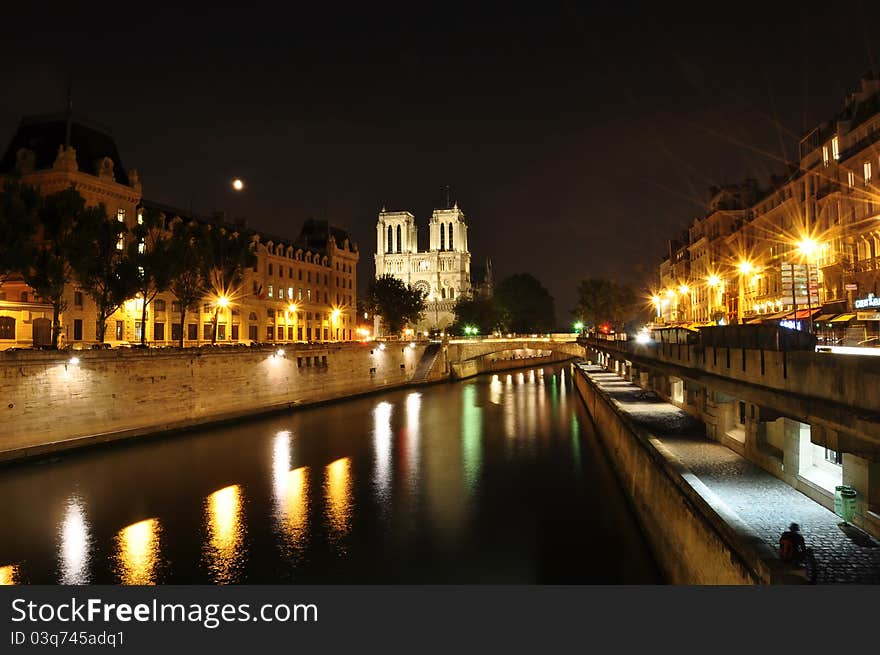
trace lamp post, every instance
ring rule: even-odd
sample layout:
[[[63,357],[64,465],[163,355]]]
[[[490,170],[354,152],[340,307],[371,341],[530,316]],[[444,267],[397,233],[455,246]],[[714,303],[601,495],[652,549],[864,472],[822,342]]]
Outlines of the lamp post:
[[[755,270],[754,265],[750,262],[742,259],[737,265],[737,269],[739,273],[739,288],[737,312],[737,323],[741,323],[743,318],[744,292],[744,286],[743,281],[744,277]]]
[[[225,309],[229,304],[229,299],[225,295],[221,295],[215,300],[214,307],[214,311],[212,331],[212,339],[211,341],[212,345],[216,343],[218,326],[218,315],[221,308]]]
[[[712,274],[707,277],[708,295],[708,306],[709,320],[713,320],[714,310],[714,297],[717,292],[717,288],[721,285],[721,278],[716,274]]]
[[[797,249],[804,258],[806,262],[806,289],[808,304],[809,326],[809,333],[813,334],[813,321],[812,314],[810,274],[811,263],[810,260],[811,256],[817,252],[819,245],[816,241],[810,238],[804,238],[798,242]],[[817,292],[818,290],[818,279],[817,281]],[[794,277],[791,282],[794,284]]]
[[[688,296],[688,302],[687,311],[685,312],[685,316],[686,320],[693,321],[693,300],[692,296],[690,292],[690,288],[687,284],[683,284],[679,286],[678,292],[680,296]]]

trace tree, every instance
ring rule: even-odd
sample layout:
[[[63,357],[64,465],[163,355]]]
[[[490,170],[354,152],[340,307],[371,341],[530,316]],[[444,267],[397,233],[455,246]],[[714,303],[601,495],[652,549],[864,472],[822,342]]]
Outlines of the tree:
[[[455,321],[449,331],[455,334],[464,334],[464,326],[475,326],[481,334],[490,334],[503,326],[503,312],[494,298],[480,298],[474,299],[463,297],[457,301],[454,309],[455,315]]]
[[[396,277],[386,274],[373,281],[370,286],[366,303],[373,313],[378,314],[387,327],[388,331],[393,334],[399,333],[405,323],[415,324],[419,321],[426,307],[425,293],[407,285]]]
[[[248,235],[235,231],[231,231],[223,226],[209,226],[203,231],[204,239],[202,246],[202,280],[205,285],[204,294],[209,294],[218,299],[223,298],[227,300],[234,295],[243,277],[245,269],[254,265],[256,261],[256,255],[251,248],[251,241]],[[212,325],[212,345],[216,342],[218,318],[220,304],[215,301]]]
[[[584,324],[595,326],[605,323],[619,329],[626,322],[639,315],[642,309],[639,305],[636,293],[628,286],[618,284],[610,280],[602,278],[591,278],[581,281],[578,287],[578,304],[574,313]]]
[[[137,225],[132,230],[133,237],[128,249],[128,256],[137,269],[137,287],[142,299],[141,345],[146,345],[146,318],[148,307],[159,293],[166,291],[169,287],[175,264],[170,251],[170,238],[163,225],[162,214],[154,209],[145,209],[139,216]]]
[[[95,301],[97,325],[96,336],[99,344],[105,341],[106,322],[126,300],[132,298],[138,289],[139,283],[137,267],[127,255],[124,244],[131,236],[125,223],[109,219],[103,204],[87,208],[81,213],[77,222],[71,259],[71,265],[84,291]]]
[[[538,280],[528,273],[519,273],[511,276],[502,281],[495,289],[495,298],[502,313],[502,322],[508,332],[521,333],[550,332],[554,330],[556,325],[554,299]]]
[[[38,190],[31,186],[23,184],[16,180],[10,180],[0,188],[0,285],[14,274],[24,274],[29,264],[27,256],[31,249],[38,223],[38,215],[43,202]]]
[[[81,219],[88,210],[85,206],[85,201],[72,185],[66,189],[43,198],[35,217],[36,222],[30,231],[33,237],[21,244],[21,256],[25,262],[22,272],[25,281],[34,291],[36,295],[51,304],[53,308],[52,335],[52,347],[57,348],[61,328],[60,317],[66,306],[64,291],[73,278],[71,259],[76,242]]]
[[[195,307],[204,294],[205,284],[203,280],[206,237],[205,231],[195,222],[176,221],[173,226],[168,246],[168,255],[173,263],[170,275],[169,288],[180,304],[180,327],[179,346],[183,348],[187,312]]]

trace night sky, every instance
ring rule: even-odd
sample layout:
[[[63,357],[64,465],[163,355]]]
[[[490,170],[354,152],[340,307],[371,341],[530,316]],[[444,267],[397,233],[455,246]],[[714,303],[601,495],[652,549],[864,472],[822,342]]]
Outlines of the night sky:
[[[111,127],[126,167],[140,170],[146,198],[201,212],[220,210],[246,218],[253,227],[294,238],[306,217],[326,218],[349,229],[361,248],[361,292],[374,272],[375,222],[379,208],[412,210],[420,226],[420,243],[427,247],[427,220],[447,184],[469,218],[472,262],[493,258],[497,280],[520,271],[537,276],[556,298],[558,320],[567,324],[580,278],[607,275],[642,287],[664,254],[667,241],[703,212],[708,186],[756,177],[762,182],[796,156],[801,132],[834,115],[866,69],[877,68],[880,55],[880,3],[825,4],[818,12],[796,4],[788,13],[769,2],[751,5],[703,3],[685,11],[660,2],[649,9],[596,10],[587,3],[498,4],[492,9],[449,3],[328,5],[325,10],[288,7],[283,14],[249,4],[197,13],[155,10],[148,4],[117,3],[106,11],[3,9],[4,34],[0,44],[0,134],[4,148],[22,115],[62,111],[69,73],[74,75],[74,112]],[[228,183],[236,175],[247,181],[246,193],[234,197]]]

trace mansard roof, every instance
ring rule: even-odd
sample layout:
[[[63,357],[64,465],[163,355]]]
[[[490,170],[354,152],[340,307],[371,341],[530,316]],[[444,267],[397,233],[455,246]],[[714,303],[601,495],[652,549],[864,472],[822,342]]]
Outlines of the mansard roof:
[[[51,169],[58,153],[59,146],[65,144],[67,125],[67,114],[49,114],[23,117],[0,162],[0,174],[8,174],[16,169],[18,151],[23,148],[29,149],[35,153],[35,170]],[[79,170],[91,175],[98,175],[97,162],[107,156],[114,162],[113,173],[116,182],[130,187],[128,173],[123,165],[114,139],[109,129],[72,114],[71,120],[70,145],[75,149],[77,163]]]

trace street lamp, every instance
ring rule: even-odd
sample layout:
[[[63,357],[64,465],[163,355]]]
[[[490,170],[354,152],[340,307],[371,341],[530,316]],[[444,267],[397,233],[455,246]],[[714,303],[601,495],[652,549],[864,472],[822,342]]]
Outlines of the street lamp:
[[[686,314],[685,319],[688,320],[693,320],[693,299],[690,293],[690,287],[686,284],[680,284],[678,291],[681,296],[687,295],[689,302],[689,310]]]
[[[709,302],[708,301],[709,320],[714,320],[712,317],[714,313],[714,304],[713,300],[714,296],[717,292],[716,290],[721,284],[721,278],[716,274],[710,274],[707,278],[707,284],[709,288],[708,298]]]
[[[573,326],[576,333],[580,333],[583,329],[584,328],[584,324],[582,322],[578,321]]]
[[[819,249],[819,245],[814,239],[808,238],[803,238],[797,244],[797,248],[800,253],[806,260],[806,290],[808,303],[809,329],[811,335],[813,332],[813,321],[812,314],[810,272],[811,264],[810,259]],[[794,278],[792,275],[792,284],[794,287]],[[818,279],[817,281],[817,296],[818,294]]]
[[[743,316],[744,294],[743,278],[747,275],[755,270],[755,266],[750,262],[746,260],[741,260],[737,265],[737,269],[739,273],[739,289],[737,311],[737,322],[741,324]]]
[[[243,180],[239,178],[235,178],[231,183],[233,190],[241,192],[244,188],[244,184]]]

